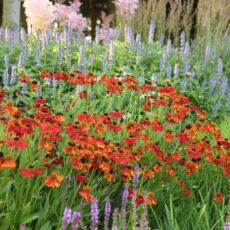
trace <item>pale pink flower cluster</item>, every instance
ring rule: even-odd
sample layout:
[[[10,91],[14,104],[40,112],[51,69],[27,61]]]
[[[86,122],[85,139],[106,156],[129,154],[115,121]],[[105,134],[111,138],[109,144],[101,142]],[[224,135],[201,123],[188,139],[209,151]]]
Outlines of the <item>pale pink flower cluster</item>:
[[[80,12],[79,13],[81,4],[79,0],[75,0],[68,6],[63,4],[57,3],[54,5],[48,0],[24,0],[25,14],[26,12],[28,26],[30,26],[31,25],[34,30],[47,30],[52,27],[55,21],[59,23],[60,26],[65,26],[70,22],[72,29],[79,31],[83,31],[87,27],[87,23],[86,18],[84,18]]]
[[[102,23],[99,31],[100,36],[100,40],[105,41],[107,39],[111,40],[115,39],[116,35],[116,30],[110,27],[110,24],[113,18],[113,15],[106,15],[106,13],[102,11],[101,14]]]
[[[55,13],[55,8],[53,4],[48,0],[24,0],[24,4],[23,5],[25,8],[25,13],[27,17],[27,22],[29,27],[31,26],[36,30],[45,30],[49,29],[52,25],[55,18],[54,11]]]
[[[59,24],[60,26],[64,26],[68,24],[68,22],[70,22],[73,29],[77,30],[78,31],[82,31],[87,28],[87,23],[86,18],[83,17],[82,14],[79,13],[81,4],[79,1],[80,0],[76,0],[69,5],[71,6],[69,6],[62,4],[56,3],[55,6],[56,10],[55,12],[56,16],[56,20]]]
[[[114,5],[115,3],[116,9],[118,14],[124,17],[129,17],[134,15],[135,14],[138,7],[138,0],[114,0]]]

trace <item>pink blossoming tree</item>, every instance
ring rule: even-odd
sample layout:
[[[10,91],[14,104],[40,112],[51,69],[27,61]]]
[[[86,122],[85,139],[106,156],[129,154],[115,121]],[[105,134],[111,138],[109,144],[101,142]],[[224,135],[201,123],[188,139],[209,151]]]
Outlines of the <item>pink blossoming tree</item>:
[[[25,13],[27,17],[27,21],[29,33],[31,30],[31,26],[33,29],[34,30],[48,30],[53,24],[55,17],[55,13],[54,15],[55,9],[55,8],[53,4],[48,0],[24,0],[24,4],[23,5],[25,8]]]
[[[23,6],[25,7],[25,11],[27,18],[28,28],[32,27],[33,30],[47,30],[53,26],[54,22],[58,22],[60,26],[64,27],[70,22],[73,29],[77,31],[82,31],[87,28],[87,23],[86,18],[84,18],[80,12],[79,13],[81,4],[79,0],[72,1],[69,6],[59,3],[54,4],[48,0],[24,0]]]
[[[138,0],[114,0],[115,8],[116,6],[116,11],[118,15],[123,17],[128,18],[134,15],[135,14],[138,7]]]

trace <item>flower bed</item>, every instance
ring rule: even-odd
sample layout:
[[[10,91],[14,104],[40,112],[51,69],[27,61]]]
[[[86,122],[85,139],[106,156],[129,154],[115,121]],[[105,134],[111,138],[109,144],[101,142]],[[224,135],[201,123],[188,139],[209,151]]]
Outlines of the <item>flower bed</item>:
[[[170,81],[165,85],[147,84],[131,75],[98,76],[75,71],[71,74],[62,71],[55,73],[41,72],[39,76],[30,77],[23,74],[15,86],[5,88],[0,94],[0,130],[1,155],[0,160],[0,198],[1,222],[6,228],[23,224],[40,229],[65,228],[71,221],[76,225],[102,229],[102,225],[130,229],[136,226],[153,228],[155,226],[164,229],[168,223],[173,229],[177,226],[197,227],[201,224],[206,227],[223,226],[224,219],[219,220],[226,210],[225,201],[228,191],[228,178],[230,174],[230,158],[229,151],[230,145],[213,122],[207,119],[207,113],[199,107],[193,104],[188,97],[171,86]],[[182,219],[180,223],[178,218],[184,213],[188,213],[186,206],[192,208],[191,217],[200,214],[195,223],[189,217]],[[64,206],[76,211],[72,220],[70,210],[66,209],[63,218],[61,219]],[[210,216],[208,223],[204,213],[208,212]],[[112,223],[110,204],[114,210]],[[107,211],[103,218],[104,203]],[[89,214],[91,202],[91,218]]]

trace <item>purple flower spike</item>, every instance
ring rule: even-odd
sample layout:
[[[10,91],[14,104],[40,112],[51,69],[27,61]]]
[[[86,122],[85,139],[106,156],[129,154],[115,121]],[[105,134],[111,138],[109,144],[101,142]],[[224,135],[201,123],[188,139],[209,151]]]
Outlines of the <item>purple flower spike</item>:
[[[111,204],[109,198],[106,202],[105,208],[104,219],[104,229],[107,230],[109,229],[109,222],[111,211]]]
[[[99,228],[97,228],[99,216],[98,204],[98,200],[97,199],[93,199],[93,201],[91,203],[91,230],[96,230]]]
[[[150,44],[151,43],[152,43],[154,39],[155,27],[155,23],[152,21],[151,20],[149,31],[149,40],[148,38]]]
[[[128,186],[126,186],[122,196],[122,205],[126,205],[128,199],[129,193],[129,191]]]
[[[4,57],[5,68],[7,69],[9,66],[9,57],[7,56]]]
[[[186,40],[186,35],[184,31],[182,31],[181,36],[181,42],[180,40],[181,44],[180,42],[181,47],[184,47]]]
[[[127,217],[126,211],[126,207],[128,199],[129,193],[129,191],[128,186],[126,186],[122,196],[122,202],[121,213],[122,219],[121,217],[122,224],[122,228],[123,230],[127,229],[127,224],[126,215]]]
[[[138,164],[137,164],[134,169],[135,169],[135,173],[133,179],[133,188],[135,188],[136,190],[137,187],[139,176],[140,175],[139,168]]]
[[[65,208],[64,211],[62,218],[62,229],[65,230],[66,230],[68,226],[71,222],[71,218],[72,210],[67,208]]]
[[[81,216],[81,213],[76,211],[74,211],[72,215],[72,230],[78,230],[78,223]]]
[[[24,224],[20,225],[20,230],[26,230],[26,226],[27,225]]]
[[[224,230],[230,230],[230,222],[226,222],[224,225]]]

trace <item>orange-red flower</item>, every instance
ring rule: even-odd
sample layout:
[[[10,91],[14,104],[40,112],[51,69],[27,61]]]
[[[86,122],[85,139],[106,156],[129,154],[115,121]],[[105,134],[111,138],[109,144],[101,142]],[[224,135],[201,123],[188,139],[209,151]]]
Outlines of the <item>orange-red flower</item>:
[[[77,181],[82,183],[86,183],[87,181],[87,177],[83,174],[79,174],[74,176],[76,180]]]
[[[94,197],[91,193],[91,190],[89,186],[85,186],[81,188],[80,187],[79,194],[86,202],[88,202],[92,201]]]
[[[23,149],[27,147],[27,142],[26,140],[22,138],[16,137],[15,138],[9,137],[6,141],[7,146],[10,147],[15,147],[17,149]]]
[[[12,169],[16,168],[16,164],[15,160],[11,154],[7,154],[9,155],[5,155],[5,156],[0,158],[0,170],[2,170],[6,168],[12,168]]]
[[[42,169],[36,168],[38,169],[32,168],[19,168],[20,173],[21,175],[26,177],[31,178],[35,176],[41,175],[42,174],[44,170]]]
[[[156,200],[154,192],[149,192],[147,196],[147,203],[150,205],[156,205],[157,204],[157,200]]]
[[[218,203],[223,203],[224,199],[222,193],[221,192],[217,192],[213,198],[213,200],[217,202]]]
[[[53,187],[51,188],[58,187],[59,187],[64,179],[64,176],[55,171],[51,173],[49,177],[48,175],[45,179],[44,184],[48,187]]]
[[[184,196],[192,196],[193,192],[192,194],[192,191],[187,188],[186,188],[183,190]]]

